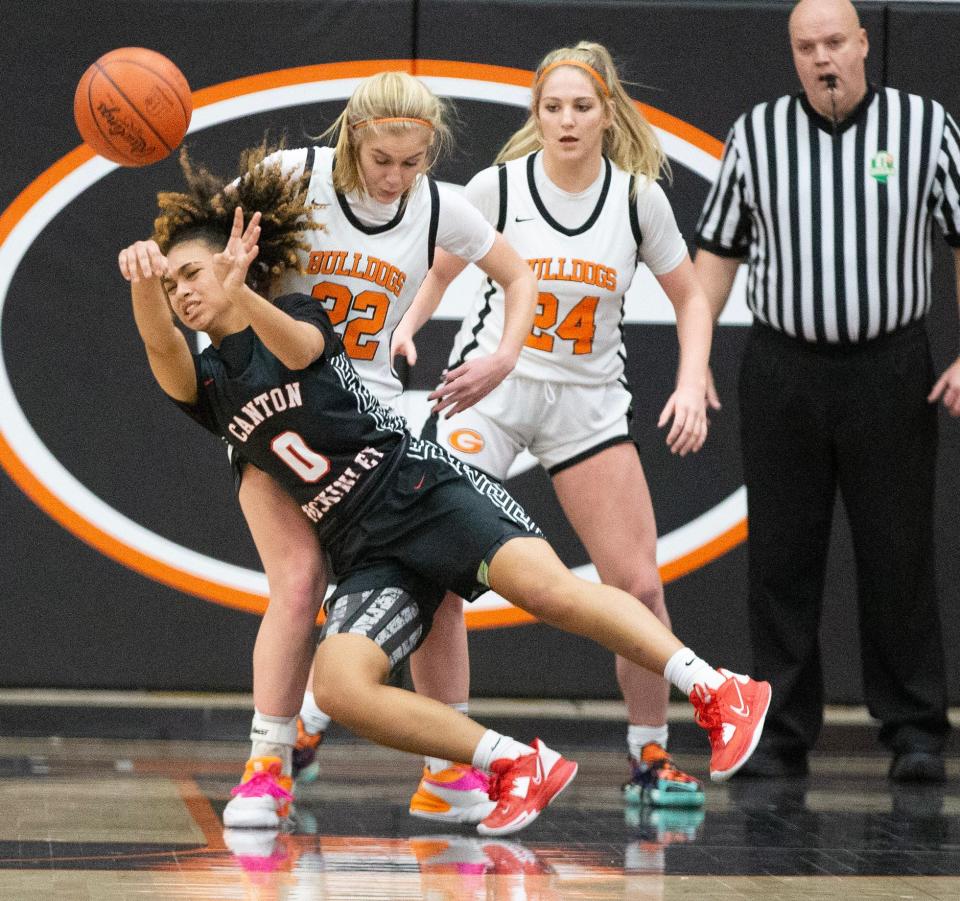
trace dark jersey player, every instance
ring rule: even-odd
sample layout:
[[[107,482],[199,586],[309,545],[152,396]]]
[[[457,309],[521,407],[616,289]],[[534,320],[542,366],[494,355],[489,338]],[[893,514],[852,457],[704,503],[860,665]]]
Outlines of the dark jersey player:
[[[308,295],[294,294],[277,298],[272,305],[296,322],[309,323],[322,335],[323,352],[306,368],[292,371],[271,353],[250,327],[228,335],[195,357],[197,400],[177,404],[206,428],[242,449],[246,460],[271,475],[299,503],[329,553],[340,583],[327,606],[331,609],[359,580],[364,588],[382,587],[382,571],[389,567],[394,586],[411,593],[427,589],[426,606],[418,595],[426,627],[432,612],[429,602],[437,586],[449,587],[468,599],[484,591],[470,553],[484,560],[510,536],[542,534],[516,501],[497,483],[446,454],[436,444],[411,436],[404,421],[389,407],[380,403],[359,379],[323,307]],[[469,515],[469,530],[451,544],[448,529],[462,530],[464,513]],[[416,503],[415,517],[407,514],[411,499]],[[402,568],[392,569],[394,561],[402,561]]]
[[[432,610],[448,588],[470,599],[488,587],[547,624],[591,638],[643,667],[661,673],[693,701],[698,723],[710,732],[712,779],[726,780],[744,764],[758,741],[770,696],[769,685],[710,666],[682,644],[652,613],[619,589],[584,581],[569,572],[510,495],[425,441],[416,441],[360,387],[323,314],[295,296],[274,305],[260,293],[290,255],[272,259],[278,217],[267,217],[261,240],[260,212],[253,213],[245,229],[241,206],[225,221],[220,197],[170,208],[170,195],[163,195],[156,240],[139,241],[120,252],[120,271],[130,283],[134,315],[153,374],[162,390],[229,442],[248,429],[244,453],[314,511],[338,579],[316,655],[313,690],[319,704],[336,720],[364,738],[408,752],[467,762],[492,774],[491,797],[498,805],[477,827],[482,835],[508,834],[524,827],[572,780],[577,767],[538,741],[526,745],[489,730],[443,703],[386,684],[390,673],[427,635]],[[197,359],[170,312],[187,327],[207,333],[213,345]],[[290,799],[279,784],[272,796],[279,807]],[[264,781],[279,776],[279,760],[261,774]],[[340,479],[340,502],[323,494]],[[253,269],[261,241],[267,251]]]

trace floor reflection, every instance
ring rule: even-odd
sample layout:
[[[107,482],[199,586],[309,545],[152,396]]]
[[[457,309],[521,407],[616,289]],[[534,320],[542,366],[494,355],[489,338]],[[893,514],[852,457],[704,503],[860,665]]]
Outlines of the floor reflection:
[[[887,781],[882,757],[829,755],[813,759],[812,775],[798,780],[735,779],[723,785],[708,783],[705,809],[657,809],[625,805],[620,794],[624,759],[618,751],[577,747],[570,752],[582,765],[577,781],[530,828],[506,840],[479,837],[471,827],[437,827],[409,817],[405,810],[420,767],[415,758],[348,741],[325,746],[318,780],[300,789],[289,826],[283,831],[223,830],[219,820],[246,750],[240,743],[41,741],[0,741],[0,899],[64,898],[343,899],[504,899],[526,901],[567,898],[710,899],[756,898],[765,901],[875,897],[960,899],[960,761],[951,758],[945,785],[896,785]],[[681,755],[681,764],[694,773],[705,770],[706,757]]]

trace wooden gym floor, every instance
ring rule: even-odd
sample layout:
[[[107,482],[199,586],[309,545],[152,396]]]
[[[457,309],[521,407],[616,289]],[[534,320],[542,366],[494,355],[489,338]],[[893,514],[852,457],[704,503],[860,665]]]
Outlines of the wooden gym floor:
[[[886,779],[887,758],[874,745],[875,728],[856,716],[832,715],[806,780],[734,780],[724,785],[707,784],[707,804],[702,811],[652,811],[623,805],[619,789],[626,770],[619,706],[474,703],[474,714],[486,724],[525,740],[537,735],[581,763],[578,778],[536,823],[507,840],[483,839],[469,826],[448,827],[410,818],[405,810],[421,769],[416,757],[380,749],[334,728],[320,751],[321,771],[318,781],[299,788],[290,828],[280,833],[224,832],[219,818],[247,754],[248,700],[148,696],[146,703],[121,696],[58,693],[40,698],[8,692],[0,696],[0,899],[435,899],[668,899],[790,901],[802,899],[960,899],[960,760],[953,742],[945,786],[896,786]],[[702,776],[707,768],[706,741],[679,706],[672,727],[674,754],[686,770]]]

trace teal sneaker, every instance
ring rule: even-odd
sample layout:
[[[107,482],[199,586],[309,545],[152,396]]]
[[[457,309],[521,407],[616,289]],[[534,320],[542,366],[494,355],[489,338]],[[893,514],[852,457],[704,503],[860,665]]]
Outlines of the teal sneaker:
[[[702,784],[696,779],[677,768],[665,748],[655,742],[650,742],[643,746],[640,759],[628,758],[631,768],[631,778],[623,786],[624,799],[630,803],[659,807],[698,808],[704,804],[704,794]]]

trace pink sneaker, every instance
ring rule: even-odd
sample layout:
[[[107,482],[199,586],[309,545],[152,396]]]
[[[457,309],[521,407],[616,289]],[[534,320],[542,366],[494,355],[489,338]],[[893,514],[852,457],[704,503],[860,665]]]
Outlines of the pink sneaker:
[[[231,790],[232,799],[224,809],[224,826],[230,828],[276,829],[279,825],[280,819],[288,815],[292,798],[292,778],[282,773],[282,763],[279,757],[255,757],[248,760],[241,782]]]
[[[410,801],[409,814],[416,817],[442,822],[461,823],[478,823],[494,809],[495,803],[489,798],[489,780],[485,773],[470,766],[456,763],[438,773],[433,773],[425,766],[420,784]]]
[[[289,836],[281,835],[277,829],[234,829],[226,828],[223,833],[224,842],[242,868],[251,873],[272,873],[287,866],[289,854],[285,841]]]
[[[518,831],[531,823],[575,777],[578,767],[576,763],[565,759],[536,739],[531,743],[535,753],[525,755],[517,759],[497,759],[492,764],[490,798],[498,802],[496,808],[476,827],[481,835],[504,835]]]
[[[735,774],[748,760],[759,742],[771,698],[771,688],[768,682],[758,682],[748,676],[735,674],[725,669],[718,669],[727,679],[719,688],[712,692],[700,685],[695,686],[690,699],[695,708],[695,722],[708,731],[712,750],[710,768],[711,779],[716,782],[725,781]]]

